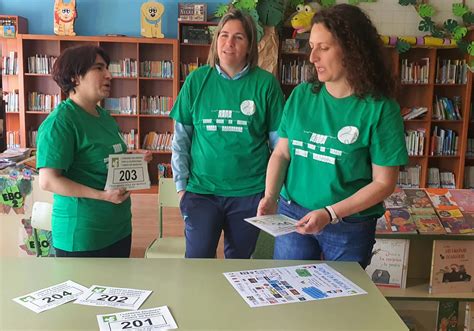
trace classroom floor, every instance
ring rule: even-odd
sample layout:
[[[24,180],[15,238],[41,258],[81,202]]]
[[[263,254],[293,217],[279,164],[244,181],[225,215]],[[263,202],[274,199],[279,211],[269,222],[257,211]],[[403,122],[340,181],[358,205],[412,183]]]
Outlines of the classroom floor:
[[[151,244],[158,234],[158,205],[157,194],[132,194],[132,221],[133,225],[131,257],[135,257],[139,258],[143,257],[147,247]],[[164,208],[164,236],[184,236],[184,232],[183,221],[178,209],[172,208]],[[223,258],[223,243],[222,236],[218,247],[217,258]]]

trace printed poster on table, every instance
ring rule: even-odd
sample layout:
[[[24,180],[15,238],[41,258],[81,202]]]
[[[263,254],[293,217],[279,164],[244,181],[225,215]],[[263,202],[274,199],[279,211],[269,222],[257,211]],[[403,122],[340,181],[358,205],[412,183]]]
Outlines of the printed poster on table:
[[[251,308],[273,305],[317,300],[366,294],[368,293],[362,289],[338,272],[326,264],[322,264],[303,265],[275,268],[229,272],[223,274],[234,288]]]

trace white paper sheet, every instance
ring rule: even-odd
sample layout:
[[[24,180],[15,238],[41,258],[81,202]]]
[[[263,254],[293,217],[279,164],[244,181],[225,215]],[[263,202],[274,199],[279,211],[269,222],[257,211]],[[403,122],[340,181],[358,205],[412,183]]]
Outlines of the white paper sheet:
[[[224,273],[224,275],[234,288],[251,307],[257,307],[273,305],[343,297],[364,294],[368,294],[348,279],[325,263],[320,264],[302,265],[277,268],[250,270]]]
[[[58,306],[74,300],[88,290],[87,288],[68,279],[66,282],[33,292],[13,299],[16,302],[37,313],[54,308]]]

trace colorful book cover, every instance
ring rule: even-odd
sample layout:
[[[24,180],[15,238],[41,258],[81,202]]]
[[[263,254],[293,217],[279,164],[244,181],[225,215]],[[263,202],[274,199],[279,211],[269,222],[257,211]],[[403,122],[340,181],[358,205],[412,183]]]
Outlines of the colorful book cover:
[[[383,234],[392,233],[392,231],[389,224],[384,214],[381,217],[377,219],[376,228],[376,233],[379,234]]]
[[[454,190],[449,190],[453,200],[455,201],[461,210],[461,211],[474,213],[474,190],[464,189],[452,189]]]
[[[474,234],[474,216],[471,212],[468,217],[456,218],[441,218],[441,222],[447,234]]]
[[[408,207],[407,202],[407,197],[405,193],[402,189],[397,187],[393,193],[388,197],[384,200],[384,205],[386,209],[397,208],[406,208]]]
[[[458,331],[458,327],[459,321],[458,322],[459,306],[459,301],[440,301],[438,306],[437,319],[437,324],[436,331]]]
[[[407,239],[377,239],[374,246],[370,265],[366,269],[366,271],[376,285],[384,287],[402,288],[406,288],[407,262],[408,264],[409,245],[410,241]]]
[[[446,210],[459,209],[456,203],[452,198],[450,191],[448,189],[438,188],[428,188],[424,190],[427,192],[427,193],[435,209]]]
[[[385,214],[386,219],[389,225],[391,230],[396,233],[413,233],[413,234],[417,233],[415,223],[414,223],[408,210],[404,209],[388,209]]]
[[[407,202],[409,209],[412,214],[431,214],[435,211],[428,195],[423,189],[404,189],[407,196]]]
[[[470,240],[433,240],[432,266],[430,278],[429,291],[431,294],[444,293],[449,293],[474,292],[474,281],[473,277],[474,269],[474,241]]]
[[[425,215],[412,215],[412,218],[415,224],[417,229],[420,234],[445,234],[446,232],[441,222],[436,214],[429,214]]]

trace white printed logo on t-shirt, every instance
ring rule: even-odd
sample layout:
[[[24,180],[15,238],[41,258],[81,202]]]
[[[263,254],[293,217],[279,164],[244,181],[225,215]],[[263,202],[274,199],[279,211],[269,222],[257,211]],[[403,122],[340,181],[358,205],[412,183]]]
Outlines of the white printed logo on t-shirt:
[[[344,144],[346,144],[346,145],[355,143],[357,141],[359,134],[359,129],[353,126],[347,126],[340,129],[337,136],[339,141]]]
[[[242,113],[248,116],[254,115],[256,108],[254,101],[250,100],[246,100],[242,102],[240,108]]]

